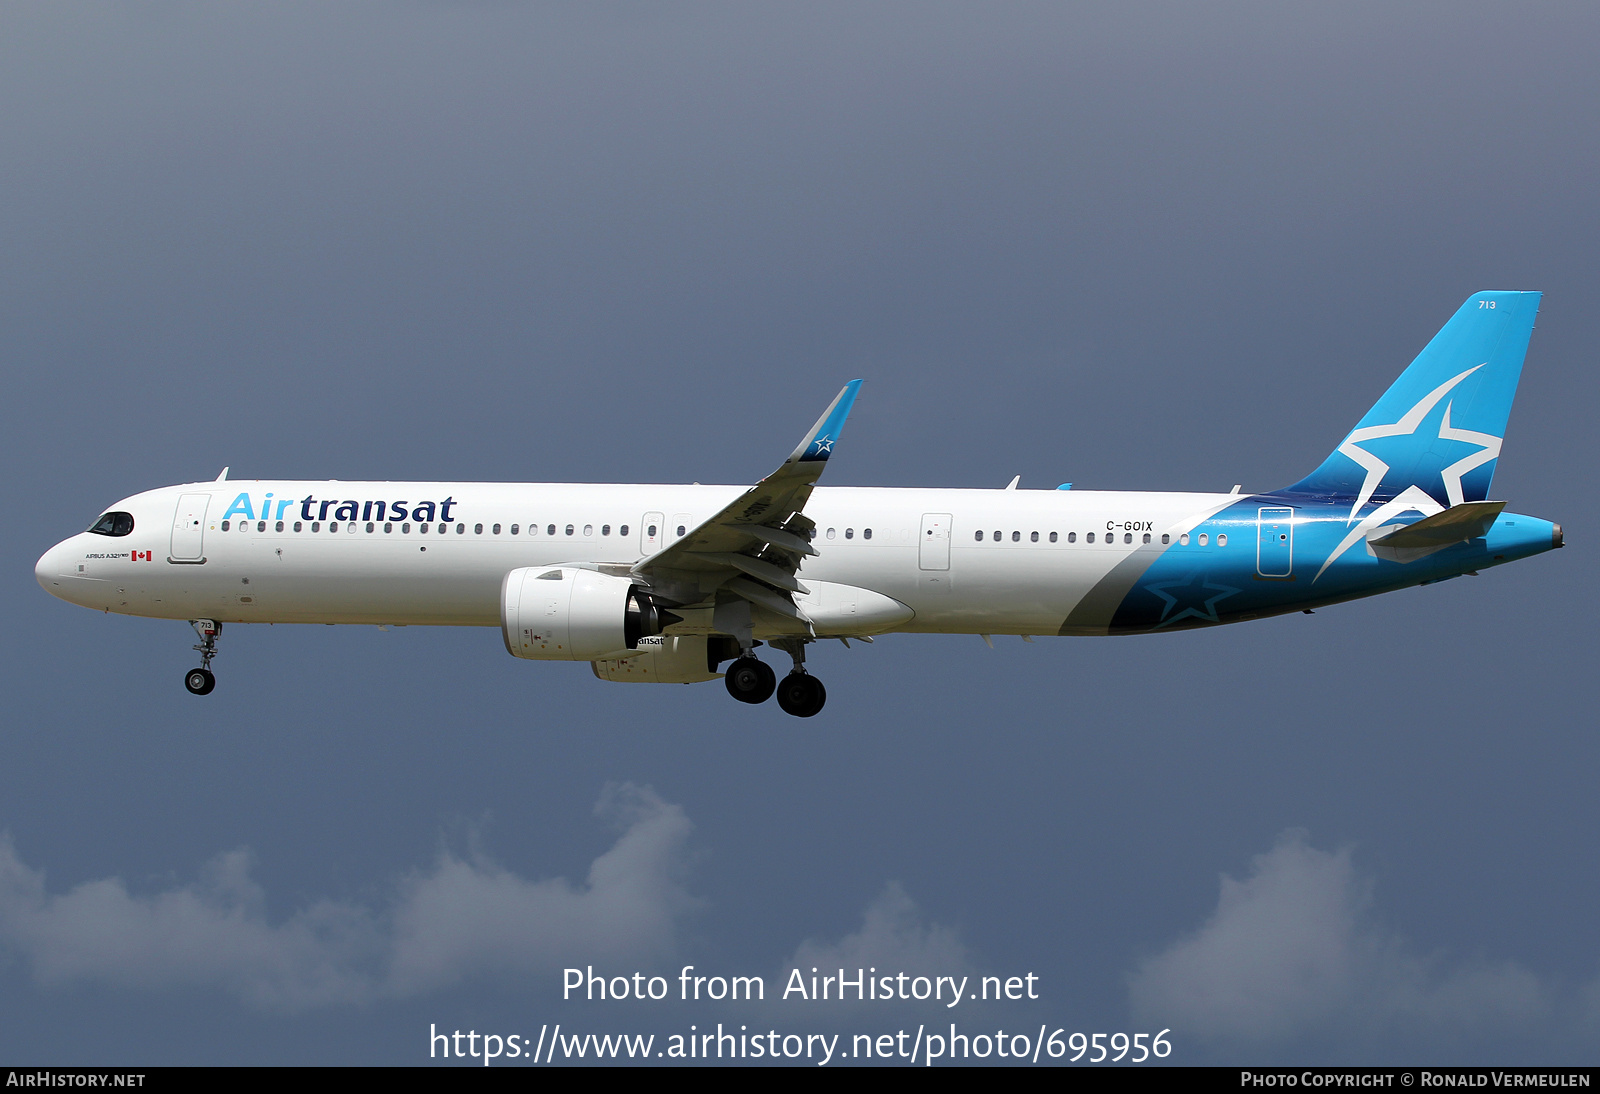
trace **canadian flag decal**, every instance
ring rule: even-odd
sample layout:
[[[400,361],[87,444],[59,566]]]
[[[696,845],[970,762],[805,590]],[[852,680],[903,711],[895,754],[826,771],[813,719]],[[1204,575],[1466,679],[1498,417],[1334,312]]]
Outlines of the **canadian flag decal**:
[[[153,561],[152,556],[152,552],[147,550],[142,552],[136,550],[131,553],[133,561]]]

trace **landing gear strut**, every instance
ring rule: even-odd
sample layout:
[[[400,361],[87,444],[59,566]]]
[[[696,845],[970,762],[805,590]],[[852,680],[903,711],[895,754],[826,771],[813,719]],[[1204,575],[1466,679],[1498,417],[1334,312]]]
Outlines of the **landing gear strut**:
[[[192,648],[201,654],[202,666],[188,671],[185,677],[185,685],[188,691],[197,695],[207,695],[215,688],[215,676],[210,670],[210,664],[216,653],[216,639],[221,630],[221,624],[207,619],[189,621],[202,641]]]
[[[814,716],[822,710],[826,701],[826,690],[821,681],[807,672],[804,667],[806,639],[784,639],[772,644],[788,652],[793,660],[793,669],[776,688],[778,702],[781,709],[793,716],[806,718]]]

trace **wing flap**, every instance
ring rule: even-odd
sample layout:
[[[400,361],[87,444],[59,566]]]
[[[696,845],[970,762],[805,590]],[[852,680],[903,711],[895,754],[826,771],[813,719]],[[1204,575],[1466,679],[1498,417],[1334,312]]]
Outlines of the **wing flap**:
[[[733,567],[750,576],[779,588],[804,595],[811,591],[794,577],[793,572],[759,558],[737,553],[715,552],[695,552],[696,557],[705,561]]]
[[[803,558],[820,553],[809,541],[815,526],[802,512],[838,439],[862,381],[856,379],[845,385],[797,447],[777,469],[670,546],[633,566],[632,574],[684,604],[700,602],[721,590],[811,628],[805,613],[795,605],[791,594],[808,592],[794,576]]]

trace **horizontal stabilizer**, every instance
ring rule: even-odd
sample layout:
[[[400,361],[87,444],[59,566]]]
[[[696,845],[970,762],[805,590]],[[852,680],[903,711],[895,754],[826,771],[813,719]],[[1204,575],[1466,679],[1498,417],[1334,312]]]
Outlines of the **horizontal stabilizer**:
[[[1508,503],[1501,501],[1482,501],[1459,504],[1410,524],[1369,540],[1369,546],[1377,557],[1401,563],[1413,561],[1455,544],[1484,536]]]

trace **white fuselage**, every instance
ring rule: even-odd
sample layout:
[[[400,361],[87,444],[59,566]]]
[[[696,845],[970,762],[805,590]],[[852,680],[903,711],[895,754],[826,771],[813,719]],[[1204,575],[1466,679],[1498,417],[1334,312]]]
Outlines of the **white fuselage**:
[[[235,480],[170,487],[136,495],[113,507],[134,515],[134,531],[120,538],[82,532],[41,557],[36,574],[48,592],[78,605],[131,615],[231,622],[499,626],[501,580],[514,568],[563,563],[631,565],[665,547],[734,500],[743,489],[731,486],[247,481]],[[817,487],[805,508],[818,530],[799,580],[871,590],[913,609],[914,617],[889,629],[917,632],[1055,634],[1089,590],[1151,535],[1176,537],[1238,498],[1225,494]],[[427,520],[412,518],[420,499],[430,499]]]

